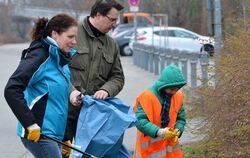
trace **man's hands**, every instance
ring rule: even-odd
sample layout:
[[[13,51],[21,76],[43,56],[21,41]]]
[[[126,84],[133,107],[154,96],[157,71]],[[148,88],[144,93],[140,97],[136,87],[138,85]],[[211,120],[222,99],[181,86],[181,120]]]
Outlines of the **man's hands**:
[[[39,141],[41,134],[41,132],[40,127],[36,124],[34,124],[28,127],[27,128],[28,132],[27,139],[35,142]]]
[[[102,99],[103,100],[107,98],[109,94],[108,93],[107,91],[103,90],[97,90],[99,91],[95,92],[96,93],[92,96],[96,99]]]
[[[72,150],[72,149],[63,145],[62,146],[62,154],[66,156],[67,157],[69,157]],[[64,141],[64,143],[70,146],[72,146],[72,144],[70,140],[66,140],[68,141]]]

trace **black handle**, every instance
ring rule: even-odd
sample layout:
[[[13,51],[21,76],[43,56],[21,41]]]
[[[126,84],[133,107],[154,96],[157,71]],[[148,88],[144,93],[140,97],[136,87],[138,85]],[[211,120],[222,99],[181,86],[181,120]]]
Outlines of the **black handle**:
[[[45,136],[43,137],[47,138],[56,142],[67,147],[72,149],[86,156],[93,158],[97,158],[97,157],[90,154],[82,151],[78,149],[63,142],[49,136],[42,134],[40,135]]]

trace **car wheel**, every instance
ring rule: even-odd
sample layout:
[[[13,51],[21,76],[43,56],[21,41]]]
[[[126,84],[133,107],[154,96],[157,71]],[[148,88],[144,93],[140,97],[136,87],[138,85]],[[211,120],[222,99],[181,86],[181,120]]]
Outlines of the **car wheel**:
[[[214,47],[209,45],[207,45],[204,47],[204,51],[205,51],[211,56],[215,55],[214,54]]]
[[[214,54],[214,47],[210,45],[203,45],[201,48],[200,52],[204,52],[208,54],[209,56],[213,56]]]
[[[132,55],[132,51],[129,47],[129,45],[124,45],[121,50],[121,55],[126,56],[131,56]]]

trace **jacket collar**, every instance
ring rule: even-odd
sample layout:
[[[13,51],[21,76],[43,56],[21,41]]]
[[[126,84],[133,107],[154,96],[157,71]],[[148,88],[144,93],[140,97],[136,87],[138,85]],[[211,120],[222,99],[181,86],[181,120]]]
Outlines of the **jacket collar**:
[[[94,26],[92,25],[90,21],[90,17],[87,17],[87,21],[90,27],[90,28],[95,36],[95,37],[99,37],[100,36],[105,35],[105,33],[103,33]]]
[[[86,17],[83,22],[83,27],[87,32],[90,37],[99,39],[103,44],[105,43],[105,39],[107,35],[105,34],[102,35],[98,37],[96,37],[91,29],[91,28],[88,22],[88,17]]]

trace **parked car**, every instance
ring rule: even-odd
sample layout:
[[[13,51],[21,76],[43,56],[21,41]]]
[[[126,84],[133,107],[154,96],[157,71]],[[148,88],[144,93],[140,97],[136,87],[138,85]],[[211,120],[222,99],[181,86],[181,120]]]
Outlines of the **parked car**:
[[[110,33],[111,37],[116,40],[120,48],[120,51],[121,55],[126,56],[132,55],[132,53],[131,48],[130,50],[128,46],[129,44],[130,38],[132,38],[132,34],[134,33],[134,13],[123,13],[121,19],[119,18],[118,26]],[[138,14],[137,12],[137,28],[146,27],[152,27],[154,24],[155,26],[159,24],[157,20],[152,16],[148,13],[143,13],[139,12]]]
[[[113,31],[111,31],[111,36],[114,37],[118,35],[120,33],[126,30],[129,30],[134,28],[134,24],[132,23],[128,23],[126,24],[119,24],[116,28],[115,27]],[[153,25],[141,23],[138,23],[137,26],[137,28],[148,27]]]
[[[212,55],[214,54],[214,39],[210,37],[201,35],[186,29],[178,27],[150,27],[152,28],[147,27],[145,28],[141,28],[137,29],[137,39],[140,39],[136,41],[137,42],[142,43],[148,45],[155,45],[153,46],[168,48],[173,49],[184,50],[194,52],[202,52],[204,51]],[[134,50],[132,46],[134,41],[132,37],[129,45],[130,49]]]
[[[124,30],[120,32],[115,32],[112,34],[112,38],[116,41],[119,46],[120,50],[120,54],[123,56],[131,56],[132,54],[132,52],[128,45],[133,33],[134,33],[134,29],[133,28],[129,28],[129,29]]]
[[[132,52],[130,48],[129,47],[129,42],[132,37],[132,36],[134,32],[134,24],[119,24],[111,33],[111,37],[118,43],[120,50],[120,54],[123,56],[131,56],[132,54]],[[147,24],[145,24],[141,23],[137,25],[137,29],[139,28],[148,26]]]

